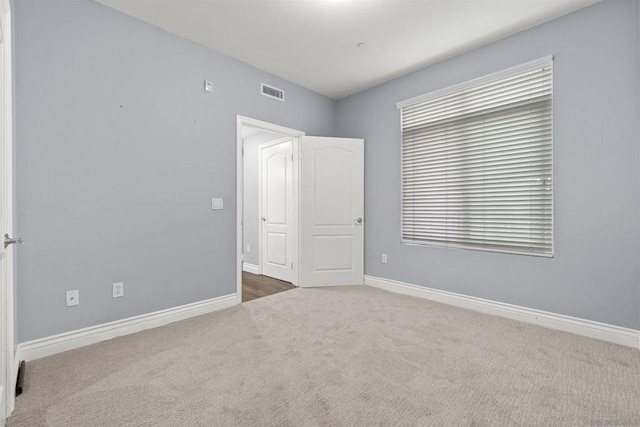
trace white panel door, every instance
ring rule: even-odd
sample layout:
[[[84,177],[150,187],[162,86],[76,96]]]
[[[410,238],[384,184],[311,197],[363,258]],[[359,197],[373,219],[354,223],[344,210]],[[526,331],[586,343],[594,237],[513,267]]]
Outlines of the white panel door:
[[[261,149],[261,264],[261,274],[292,283],[293,240],[294,236],[293,223],[293,191],[292,187],[293,179],[292,140],[284,142]]]
[[[10,414],[13,408],[15,379],[13,368],[13,356],[14,352],[13,339],[13,272],[15,244],[18,239],[13,239],[13,170],[11,96],[11,59],[10,18],[9,3],[3,1],[0,5],[0,236],[2,241],[0,245],[0,424],[4,425],[5,418]]]
[[[309,287],[363,284],[363,252],[364,224],[363,220],[364,160],[364,140],[358,139],[319,137],[303,137],[301,145],[302,158],[301,163],[301,187],[302,261],[299,285]]]

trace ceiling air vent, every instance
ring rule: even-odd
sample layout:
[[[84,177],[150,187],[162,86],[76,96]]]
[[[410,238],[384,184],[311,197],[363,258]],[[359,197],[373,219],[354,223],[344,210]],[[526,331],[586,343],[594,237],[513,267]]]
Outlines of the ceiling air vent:
[[[261,94],[265,96],[279,100],[283,102],[284,102],[284,91],[280,89],[261,83]]]

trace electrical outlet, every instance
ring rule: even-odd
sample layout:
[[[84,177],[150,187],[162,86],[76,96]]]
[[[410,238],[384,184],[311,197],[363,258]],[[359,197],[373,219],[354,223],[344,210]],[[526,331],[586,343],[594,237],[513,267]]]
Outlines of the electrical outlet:
[[[387,254],[382,254],[382,262],[383,264],[387,264],[388,258],[387,259]]]
[[[124,293],[124,286],[123,282],[118,282],[120,283],[113,283],[112,286],[112,297],[115,298],[123,297]]]
[[[66,305],[67,307],[74,306],[79,304],[79,290],[72,290],[70,291],[66,291]]]
[[[246,253],[250,253],[250,246],[248,243],[246,246]]]

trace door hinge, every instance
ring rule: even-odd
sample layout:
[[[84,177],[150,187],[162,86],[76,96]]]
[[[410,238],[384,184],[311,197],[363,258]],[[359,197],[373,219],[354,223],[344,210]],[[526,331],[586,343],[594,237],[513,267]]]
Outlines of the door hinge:
[[[291,268],[293,271],[293,263],[291,263]]]

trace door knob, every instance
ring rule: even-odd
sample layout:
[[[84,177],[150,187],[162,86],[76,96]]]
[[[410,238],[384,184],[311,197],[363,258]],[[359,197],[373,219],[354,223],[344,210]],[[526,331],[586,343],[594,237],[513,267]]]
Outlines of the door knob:
[[[5,234],[4,246],[5,250],[9,245],[14,244],[21,244],[23,243],[23,239],[21,238],[10,238],[8,234]]]
[[[265,219],[267,218],[263,217],[260,219],[264,222],[267,220]]]
[[[353,221],[358,225],[362,224],[363,220],[361,217],[358,218]]]

